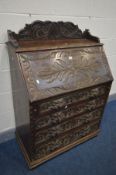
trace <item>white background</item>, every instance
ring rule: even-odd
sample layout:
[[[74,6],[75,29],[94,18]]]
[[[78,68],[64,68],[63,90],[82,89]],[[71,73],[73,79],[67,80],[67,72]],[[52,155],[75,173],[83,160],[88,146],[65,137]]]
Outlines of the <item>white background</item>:
[[[7,38],[7,30],[9,29],[18,32],[18,30],[24,27],[25,23],[30,23],[35,20],[46,20],[59,21],[57,20],[64,21],[71,21],[79,25],[79,28],[83,30],[89,28],[92,35],[99,36],[101,40],[104,44],[105,49],[108,59],[114,78],[116,77],[116,0],[19,0],[0,0],[0,133],[15,127],[13,107],[12,100],[11,82],[10,78],[9,63],[8,55],[5,43],[8,39]],[[116,82],[114,80],[110,95],[116,93]]]

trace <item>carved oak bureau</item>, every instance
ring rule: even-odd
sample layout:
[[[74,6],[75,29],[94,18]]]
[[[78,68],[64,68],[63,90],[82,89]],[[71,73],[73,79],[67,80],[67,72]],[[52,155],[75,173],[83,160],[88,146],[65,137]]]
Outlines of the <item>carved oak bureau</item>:
[[[97,37],[91,35],[87,29],[83,33],[77,26],[70,22],[64,22],[36,21],[31,24],[26,25],[18,34],[9,30],[8,33],[9,40],[7,43],[10,59],[10,64],[12,84],[13,97],[16,125],[16,133],[19,144],[30,168],[32,168],[63,152],[68,150],[77,145],[97,135],[99,131],[99,127],[100,123],[113,79],[110,70],[102,45]]]

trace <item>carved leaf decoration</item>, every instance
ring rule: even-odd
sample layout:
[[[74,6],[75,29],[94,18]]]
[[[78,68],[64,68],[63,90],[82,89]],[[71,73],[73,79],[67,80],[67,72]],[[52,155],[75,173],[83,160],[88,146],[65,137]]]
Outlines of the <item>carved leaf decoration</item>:
[[[42,99],[63,93],[83,88],[90,86],[95,85],[102,82],[110,81],[112,78],[106,59],[105,55],[101,53],[103,52],[100,47],[95,47],[93,48],[88,48],[90,49],[85,48],[67,49],[58,50],[44,51],[32,53],[33,52],[27,53],[23,53],[19,54],[19,58],[21,62],[22,70],[23,68],[24,75],[32,100],[41,99]]]
[[[91,83],[93,80],[92,75],[92,71],[94,71],[99,65],[100,64],[94,61],[93,63],[91,59],[90,60],[90,55],[88,55],[89,49],[86,49],[85,52],[80,51],[80,56],[81,57],[77,58],[77,65],[74,65],[74,66],[70,64],[69,59],[65,56],[68,56],[69,52],[68,54],[65,52],[56,52],[56,54],[54,54],[55,58],[54,61],[52,60],[52,67],[47,67],[43,70],[37,71],[37,75],[38,79],[45,80],[48,84],[52,83],[57,80],[58,80],[65,83],[66,84],[65,87],[65,89],[67,85],[70,86],[71,86],[70,81],[70,79],[75,77],[78,80],[80,76],[82,80],[83,78],[85,83],[86,79],[90,81]],[[22,55],[22,59],[28,60],[28,58],[26,55]],[[49,54],[48,53],[47,57],[43,57],[43,59],[53,59],[54,58],[49,58]],[[98,77],[93,81],[97,81],[99,79]],[[81,84],[83,84],[82,82]]]

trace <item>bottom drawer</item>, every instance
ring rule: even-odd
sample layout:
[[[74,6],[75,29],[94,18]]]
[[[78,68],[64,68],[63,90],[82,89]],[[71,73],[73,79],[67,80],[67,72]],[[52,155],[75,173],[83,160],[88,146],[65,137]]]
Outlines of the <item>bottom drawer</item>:
[[[36,159],[44,157],[63,147],[72,143],[91,133],[95,131],[99,128],[99,125],[100,121],[98,120],[95,121],[90,123],[86,125],[81,128],[74,129],[74,130],[67,134],[62,136],[63,137],[58,137],[49,142],[45,144],[40,145],[36,145],[35,151],[35,155],[34,158]]]

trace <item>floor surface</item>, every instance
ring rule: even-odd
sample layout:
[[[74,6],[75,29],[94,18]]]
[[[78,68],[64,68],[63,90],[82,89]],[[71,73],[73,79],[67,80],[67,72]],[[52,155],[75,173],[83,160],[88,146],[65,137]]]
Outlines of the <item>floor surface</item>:
[[[100,134],[96,137],[74,148],[67,152],[62,154],[51,160],[50,160],[43,164],[32,170],[29,170],[17,144],[15,139],[1,144],[0,147],[0,175],[66,175],[116,175],[116,101],[112,101],[107,104],[102,121],[101,126],[101,130]]]

